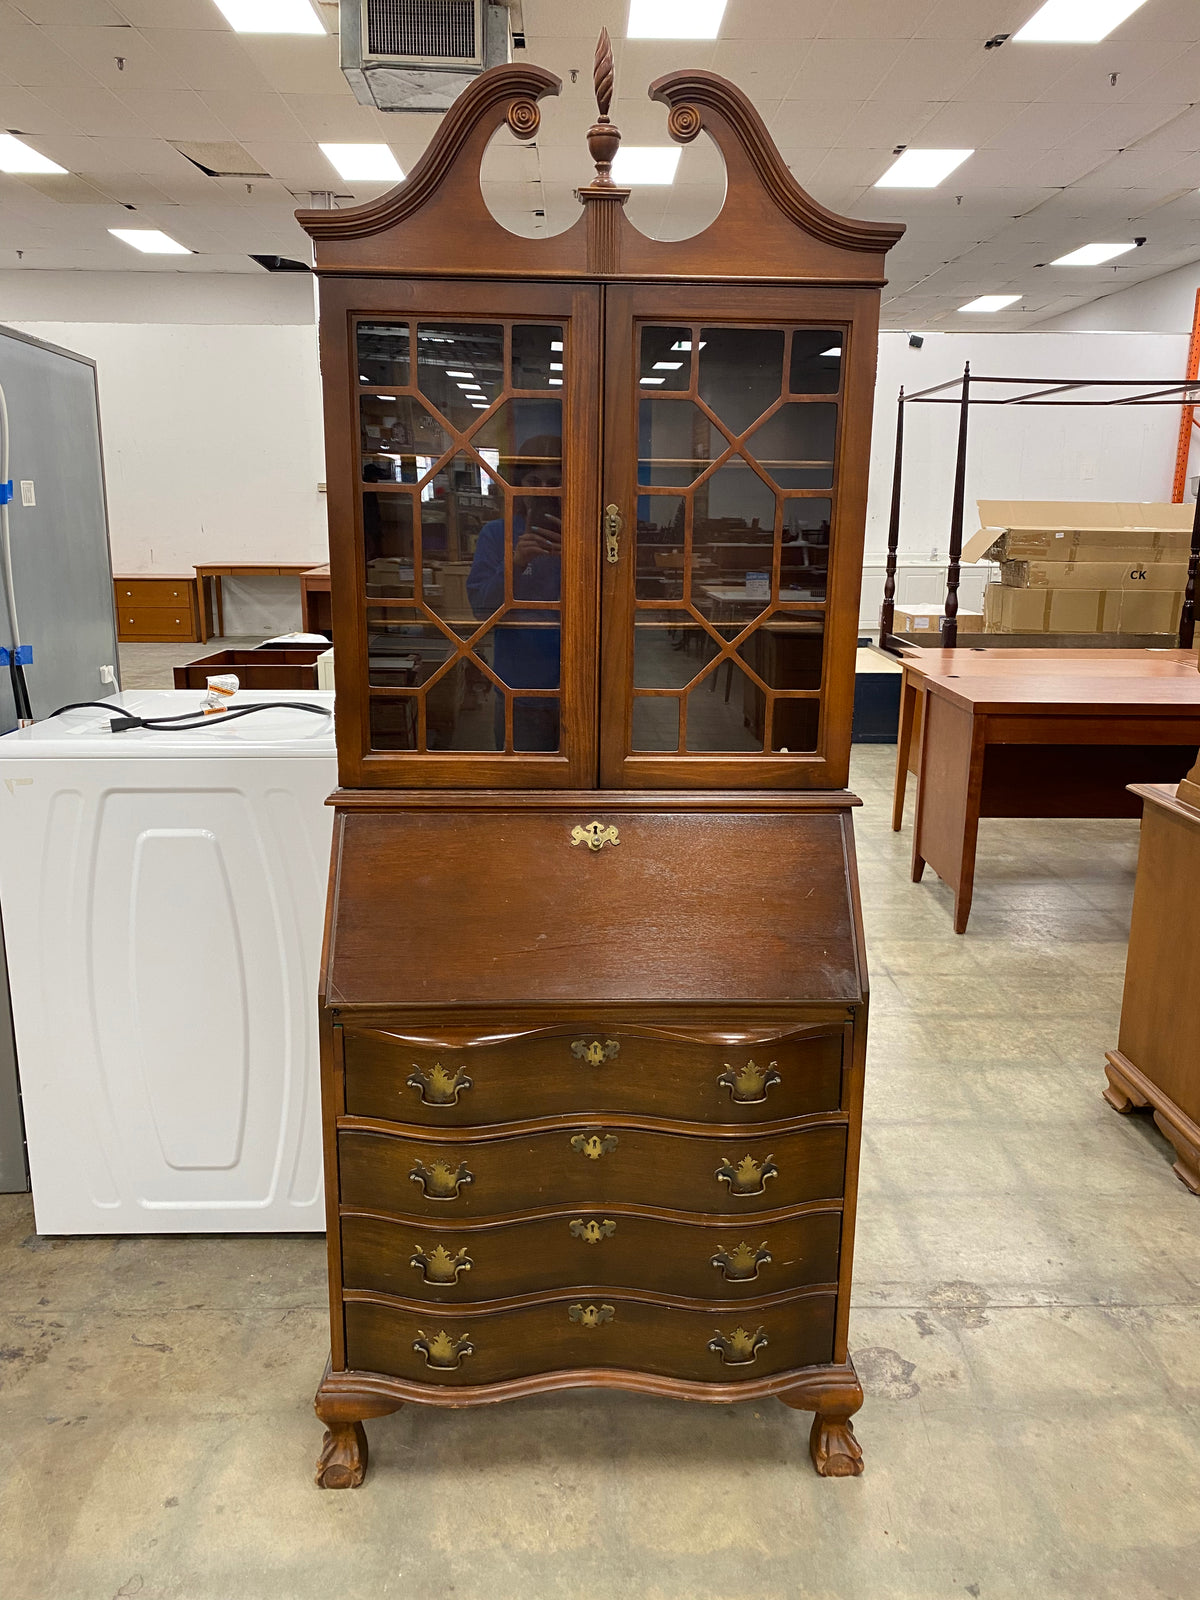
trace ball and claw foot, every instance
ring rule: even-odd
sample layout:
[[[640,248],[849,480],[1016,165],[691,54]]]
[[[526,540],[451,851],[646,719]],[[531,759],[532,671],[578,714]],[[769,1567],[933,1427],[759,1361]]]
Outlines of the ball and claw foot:
[[[364,1480],[368,1459],[367,1437],[361,1422],[332,1423],[325,1433],[315,1479],[318,1487],[329,1489],[358,1488]]]
[[[855,1476],[863,1472],[862,1450],[855,1438],[850,1416],[818,1413],[814,1417],[810,1438],[810,1452],[815,1469],[819,1475],[836,1477]]]

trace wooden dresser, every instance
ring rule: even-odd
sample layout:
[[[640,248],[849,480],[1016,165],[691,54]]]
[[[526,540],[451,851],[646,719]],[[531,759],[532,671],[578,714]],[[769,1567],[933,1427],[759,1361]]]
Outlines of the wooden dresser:
[[[119,642],[198,642],[202,638],[197,580],[193,573],[186,575],[151,575],[117,576],[113,580]]]
[[[862,1470],[850,1418],[863,1401],[847,1345],[867,996],[847,775],[879,290],[896,227],[836,218],[799,190],[741,92],[710,73],[675,73],[651,86],[680,144],[706,131],[722,150],[730,182],[724,213],[695,240],[654,242],[631,228],[608,170],[620,136],[607,118],[613,66],[605,35],[597,51],[593,176],[577,226],[551,239],[516,238],[489,216],[478,187],[479,161],[498,126],[530,139],[557,78],[535,67],[496,67],[461,95],[409,179],[370,207],[299,215],[314,241],[320,293],[338,709],[339,787],[321,1001],[332,1352],[315,1404],[327,1429],[317,1482],[355,1487],[367,1468],[365,1422],[411,1403],[464,1406],[588,1384],[721,1402],[772,1396],[812,1412],[811,1459],[828,1476]]]

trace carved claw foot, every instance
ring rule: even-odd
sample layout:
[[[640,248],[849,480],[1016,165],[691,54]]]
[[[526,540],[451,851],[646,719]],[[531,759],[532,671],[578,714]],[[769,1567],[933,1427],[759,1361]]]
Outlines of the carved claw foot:
[[[836,1477],[860,1475],[863,1470],[862,1451],[855,1437],[852,1423],[849,1416],[816,1413],[810,1436],[810,1452],[815,1468],[819,1475]]]
[[[364,1481],[368,1460],[367,1438],[362,1422],[332,1422],[324,1435],[323,1446],[317,1467],[316,1480],[318,1487],[329,1489],[357,1488]]]

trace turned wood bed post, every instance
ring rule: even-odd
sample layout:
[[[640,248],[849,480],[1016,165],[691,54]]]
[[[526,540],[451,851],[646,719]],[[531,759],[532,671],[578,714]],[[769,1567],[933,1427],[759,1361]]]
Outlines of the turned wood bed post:
[[[885,580],[880,618],[880,645],[884,646],[892,634],[894,626],[894,608],[901,497],[904,423],[904,389],[902,384],[898,397],[894,469],[888,537]]]
[[[970,367],[968,362],[964,365],[952,510],[946,593],[942,637],[942,646],[949,649],[957,644],[958,595],[962,544],[969,403]]]
[[[1198,492],[1192,528],[1188,572],[1181,613],[1178,644],[1181,649],[1193,648],[1195,627],[1195,597],[1197,568],[1200,563],[1200,492]]]

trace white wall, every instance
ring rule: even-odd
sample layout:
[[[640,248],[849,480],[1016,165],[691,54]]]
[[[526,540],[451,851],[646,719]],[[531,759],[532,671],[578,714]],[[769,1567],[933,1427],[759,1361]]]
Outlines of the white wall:
[[[1038,330],[1066,330],[1141,331],[1191,333],[1197,292],[1200,287],[1200,262],[1195,262],[1124,289],[1118,288],[1103,297],[1039,324]]]

